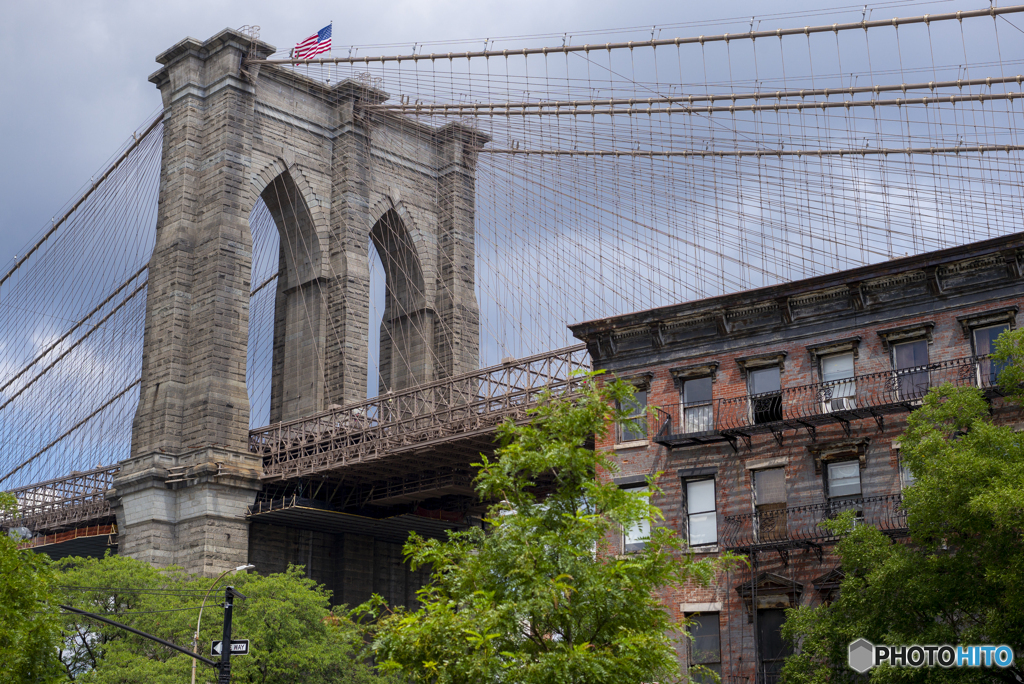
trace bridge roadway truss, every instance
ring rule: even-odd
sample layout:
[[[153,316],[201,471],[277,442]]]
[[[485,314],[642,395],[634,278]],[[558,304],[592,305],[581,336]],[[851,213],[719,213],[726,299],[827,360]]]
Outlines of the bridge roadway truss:
[[[113,465],[100,467],[82,472],[76,471],[65,477],[27,485],[10,491],[18,501],[18,515],[14,517],[0,517],[0,525],[7,528],[16,527],[25,527],[37,533],[55,533],[79,527],[113,521],[114,515],[105,496],[120,466]]]
[[[444,508],[466,508],[473,499],[471,464],[479,459],[480,452],[493,453],[496,428],[507,419],[521,423],[546,392],[558,397],[572,396],[578,391],[591,364],[583,344],[509,362],[331,410],[307,418],[280,423],[250,431],[249,449],[263,458],[263,490],[249,511],[250,516],[274,515],[313,501],[321,508],[359,512],[370,517],[388,517],[396,513],[394,506],[415,507],[427,499]],[[17,517],[0,518],[2,527],[26,527],[36,534],[49,534],[113,521],[113,512],[105,496],[120,468],[117,464],[11,490],[20,504]],[[189,471],[173,472],[167,486],[190,477]],[[438,520],[452,517],[437,509]]]

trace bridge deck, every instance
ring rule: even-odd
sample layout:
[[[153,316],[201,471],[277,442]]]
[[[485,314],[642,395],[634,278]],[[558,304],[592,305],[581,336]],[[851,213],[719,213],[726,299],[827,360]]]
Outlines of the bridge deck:
[[[576,372],[591,370],[584,345],[577,345],[397,392],[302,419],[250,431],[249,449],[263,456],[263,478],[270,491],[262,498],[271,502],[287,488],[294,499],[294,483],[306,484],[308,480],[345,482],[345,508],[364,509],[368,506],[393,506],[435,497],[472,495],[470,465],[482,451],[492,451],[495,428],[505,420],[523,421],[545,392],[564,397],[578,390],[583,377]],[[18,517],[0,520],[3,527],[25,526],[36,533],[51,533],[114,520],[106,495],[120,466],[112,465],[11,490],[19,501]],[[280,513],[260,500],[252,513],[264,517]],[[318,487],[315,494],[330,489]]]
[[[106,492],[111,486],[115,475],[119,469],[118,465],[100,467],[82,472],[74,472],[67,476],[25,486],[10,491],[18,501],[18,516],[13,518],[0,517],[0,525],[7,527],[26,527],[35,532],[56,532],[84,525],[94,525],[103,520],[113,521],[113,513],[105,497]]]
[[[497,426],[506,419],[523,420],[545,391],[560,396],[574,393],[583,379],[576,371],[591,370],[583,344],[483,369],[435,383],[396,392],[303,419],[278,424],[250,432],[250,450],[264,457],[263,479],[270,482],[327,474],[343,474],[351,481],[373,481],[416,470],[467,464],[466,457],[476,457],[482,445],[490,444]],[[431,467],[424,468],[421,455],[431,452]]]

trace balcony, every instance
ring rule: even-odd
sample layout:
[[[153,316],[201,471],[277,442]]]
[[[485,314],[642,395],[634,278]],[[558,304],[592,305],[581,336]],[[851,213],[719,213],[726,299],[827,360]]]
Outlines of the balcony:
[[[851,421],[872,418],[882,430],[885,415],[909,412],[918,406],[929,388],[948,383],[958,386],[972,386],[991,391],[997,387],[998,363],[986,357],[965,357],[909,369],[861,375],[837,381],[787,388],[769,394],[718,399],[700,406],[684,407],[678,405],[656,409],[658,426],[654,441],[667,447],[675,447],[726,441],[736,448],[737,441],[742,438],[749,448],[752,435],[771,433],[781,446],[784,430],[807,430],[814,440],[818,426],[840,425],[849,437]]]
[[[837,538],[820,524],[834,518],[844,511],[855,510],[857,523],[870,525],[893,537],[906,536],[908,532],[906,511],[902,507],[902,494],[837,499],[807,505],[763,510],[747,514],[723,517],[719,543],[722,548],[743,553],[762,551],[776,551],[788,562],[788,550],[799,548],[811,548],[821,555],[822,547],[836,542]]]

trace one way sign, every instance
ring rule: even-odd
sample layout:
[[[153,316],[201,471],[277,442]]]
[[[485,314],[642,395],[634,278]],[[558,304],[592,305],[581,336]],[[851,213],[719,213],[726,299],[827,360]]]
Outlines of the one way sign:
[[[231,640],[231,656],[249,655],[249,640]],[[223,640],[214,640],[211,646],[211,656],[222,656]]]

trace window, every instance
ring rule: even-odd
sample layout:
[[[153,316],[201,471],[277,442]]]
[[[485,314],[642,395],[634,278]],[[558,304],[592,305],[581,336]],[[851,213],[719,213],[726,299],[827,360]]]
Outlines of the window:
[[[980,357],[978,361],[978,379],[982,387],[990,387],[998,384],[998,374],[1008,365],[986,357],[995,351],[995,342],[998,336],[1009,329],[1009,323],[998,325],[973,329],[972,336],[975,356]]]
[[[822,401],[823,412],[830,412],[848,410],[855,408],[854,354],[853,352],[820,357],[821,367],[822,386],[819,395]]]
[[[633,395],[632,401],[620,404],[619,408],[628,412],[627,419],[619,423],[619,442],[627,442],[643,440],[647,440],[647,421],[646,417],[647,395],[647,390],[638,388]]]
[[[848,460],[846,461],[831,462],[827,464],[827,490],[829,498],[857,496],[861,495],[860,466],[859,460]]]
[[[704,377],[686,380],[683,383],[682,401],[684,434],[712,431],[714,429],[713,418],[712,391],[712,377]]]
[[[769,367],[748,371],[748,390],[750,397],[751,416],[753,424],[761,424],[782,421],[782,402],[780,369],[777,365]]]
[[[690,649],[690,665],[701,665],[715,672],[721,677],[721,658],[719,613],[715,612],[687,616],[690,622],[687,626],[687,631],[691,638],[689,645]],[[693,677],[694,681],[704,683],[713,681],[711,677],[698,675]]]
[[[915,341],[892,345],[893,366],[896,371],[896,394],[899,400],[903,401],[920,399],[926,394],[930,385],[928,366],[928,344],[927,340],[922,339]]]
[[[761,470],[756,470],[753,475],[757,533],[758,541],[763,542],[777,540],[783,540],[788,538],[785,481],[785,473],[784,468],[768,468]]]
[[[687,535],[690,546],[708,545],[717,543],[717,525],[715,479],[710,479],[686,481]]]
[[[916,478],[906,463],[902,455],[900,447],[894,442],[894,447],[899,467],[900,482],[901,490],[906,488],[912,485],[916,482]]]
[[[625,528],[623,531],[623,552],[639,551],[643,549],[650,535],[650,520],[644,519],[631,528]],[[627,492],[646,496],[648,492],[648,486],[635,486],[637,487],[624,488]]]
[[[901,458],[900,465],[900,478],[901,490],[911,486],[916,482],[916,478],[910,469]]]

